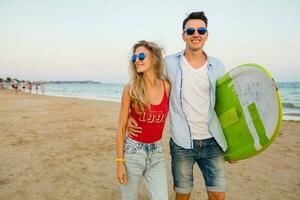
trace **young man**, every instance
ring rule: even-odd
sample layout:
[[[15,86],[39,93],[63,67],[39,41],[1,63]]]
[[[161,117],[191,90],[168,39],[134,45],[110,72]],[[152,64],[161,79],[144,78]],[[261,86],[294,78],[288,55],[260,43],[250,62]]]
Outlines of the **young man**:
[[[225,67],[220,61],[208,55],[202,50],[208,37],[207,24],[207,19],[204,12],[193,12],[183,21],[182,30],[183,28],[182,37],[186,45],[185,50],[176,54],[165,57],[165,76],[172,85],[171,93],[169,99],[170,127],[171,138],[170,139],[170,150],[172,161],[172,172],[174,184],[174,188],[176,192],[176,199],[189,199],[193,188],[193,167],[196,162],[202,172],[205,183],[209,199],[225,199],[226,181],[224,153],[227,148],[227,144],[218,118],[214,109],[215,103],[216,81],[225,73]],[[128,129],[130,134],[139,133],[134,121],[130,119],[128,122]]]

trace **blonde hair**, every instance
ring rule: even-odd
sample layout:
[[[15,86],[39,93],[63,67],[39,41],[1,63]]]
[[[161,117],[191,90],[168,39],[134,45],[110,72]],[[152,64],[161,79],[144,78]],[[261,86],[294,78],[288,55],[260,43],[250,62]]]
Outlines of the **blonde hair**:
[[[131,101],[133,106],[137,112],[143,112],[145,108],[147,108],[150,106],[149,99],[147,99],[146,92],[146,86],[145,81],[143,75],[143,73],[138,73],[135,65],[131,60],[130,65],[130,86],[129,90],[131,98]],[[143,40],[141,40],[133,46],[132,52],[135,53],[136,49],[142,46],[149,50],[152,56],[152,64],[154,67],[155,72],[156,76],[160,79],[162,77],[163,71],[163,63],[162,48],[152,42],[148,42]]]

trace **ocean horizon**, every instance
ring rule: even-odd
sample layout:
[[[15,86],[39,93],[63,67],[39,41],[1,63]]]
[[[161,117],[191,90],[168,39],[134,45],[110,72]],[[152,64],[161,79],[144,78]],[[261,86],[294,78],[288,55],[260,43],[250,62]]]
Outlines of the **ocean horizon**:
[[[126,83],[106,83],[90,81],[50,81],[52,82],[47,82],[41,86],[36,87],[33,84],[32,93],[35,94],[39,94],[51,96],[66,97],[78,98],[83,99],[100,100],[105,101],[120,102],[123,89]],[[300,82],[276,82],[280,92],[283,109],[283,120],[289,120],[300,121]],[[9,86],[5,86],[9,89],[12,88]],[[24,92],[29,92],[27,88]]]

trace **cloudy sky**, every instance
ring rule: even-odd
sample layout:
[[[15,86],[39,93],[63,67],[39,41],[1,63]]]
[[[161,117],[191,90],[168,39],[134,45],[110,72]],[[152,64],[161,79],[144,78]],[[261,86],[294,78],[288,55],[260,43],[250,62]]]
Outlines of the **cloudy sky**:
[[[243,63],[257,63],[267,68],[277,81],[300,81],[300,48],[300,0],[228,0],[224,1],[214,0],[188,0],[184,1],[160,0],[130,0],[126,1],[118,0],[23,0],[0,0],[0,78],[9,77],[28,80],[90,80],[114,83],[125,83],[128,79],[128,64],[132,45],[137,41],[142,39],[156,42],[165,49],[165,54],[171,54],[181,50],[185,47],[181,37],[181,28],[183,19],[192,11],[205,11],[208,18],[208,24],[209,38],[205,47],[207,53],[222,60],[228,70]]]

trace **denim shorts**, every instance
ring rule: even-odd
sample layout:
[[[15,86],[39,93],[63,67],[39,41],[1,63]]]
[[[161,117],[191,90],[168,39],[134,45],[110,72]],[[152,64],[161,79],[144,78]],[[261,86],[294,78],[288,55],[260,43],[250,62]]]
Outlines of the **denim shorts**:
[[[172,159],[172,172],[174,184],[175,191],[178,193],[185,194],[191,193],[193,188],[193,167],[196,162],[202,173],[205,183],[207,191],[212,192],[225,192],[226,188],[226,179],[225,164],[224,153],[223,151],[214,138],[211,138],[203,140],[193,140],[193,149],[186,149],[176,145],[172,138],[170,140],[170,151]]]
[[[154,200],[167,200],[168,196],[167,179],[165,162],[163,154],[163,147],[161,141],[149,144],[139,142],[129,138],[126,138],[124,150],[124,154],[126,170],[128,183],[124,185],[120,184],[121,191],[123,200],[138,200],[138,195],[141,178],[142,180],[143,178],[148,192],[149,199]]]

